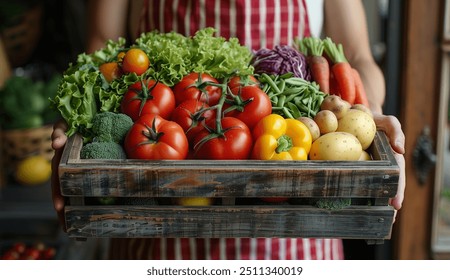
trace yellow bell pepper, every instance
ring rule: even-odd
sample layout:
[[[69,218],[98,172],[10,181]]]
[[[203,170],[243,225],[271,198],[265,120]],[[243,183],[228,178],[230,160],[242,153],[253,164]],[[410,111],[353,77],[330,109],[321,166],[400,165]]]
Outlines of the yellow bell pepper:
[[[262,118],[254,128],[252,132],[255,143],[252,152],[252,159],[265,160],[307,160],[312,143],[312,137],[308,127],[304,125],[301,121],[294,119],[286,119],[280,115],[276,114],[272,114]]]

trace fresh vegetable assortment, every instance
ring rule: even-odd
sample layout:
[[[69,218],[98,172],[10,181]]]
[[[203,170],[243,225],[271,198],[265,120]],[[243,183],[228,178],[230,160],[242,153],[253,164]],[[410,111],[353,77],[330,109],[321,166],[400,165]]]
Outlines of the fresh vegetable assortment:
[[[107,158],[109,151],[113,159],[128,158],[154,160],[168,159],[177,160],[188,159],[241,160],[245,159],[272,160],[345,159],[333,154],[349,154],[349,150],[358,155],[370,145],[375,132],[370,115],[360,110],[362,106],[367,109],[367,97],[363,96],[362,82],[354,80],[355,71],[344,58],[341,45],[336,45],[328,38],[324,40],[309,38],[297,40],[295,46],[278,46],[271,50],[264,49],[252,53],[233,38],[228,40],[214,36],[214,29],[206,28],[197,32],[192,38],[175,33],[146,32],[128,47],[123,38],[116,41],[108,41],[105,48],[91,54],[80,54],[76,63],[71,64],[58,88],[58,94],[52,101],[52,107],[59,111],[69,125],[68,136],[78,133],[83,136],[85,147],[95,144],[102,158]],[[99,116],[106,114],[128,116],[126,133],[118,140],[98,136]],[[349,145],[345,138],[340,145],[329,146],[329,142],[337,140],[333,133],[340,138],[350,137],[357,147]],[[105,126],[111,126],[111,119],[104,121]],[[350,109],[356,102],[364,105]],[[105,130],[111,135],[113,130],[109,127]],[[332,146],[342,150],[333,152]]]

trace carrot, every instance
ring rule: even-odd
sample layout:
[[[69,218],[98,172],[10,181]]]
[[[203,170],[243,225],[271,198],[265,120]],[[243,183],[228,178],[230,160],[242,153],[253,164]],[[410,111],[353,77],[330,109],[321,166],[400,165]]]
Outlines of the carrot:
[[[325,93],[330,93],[330,87],[329,83],[330,77],[330,72],[328,60],[323,56],[323,49],[324,49],[322,41],[320,39],[311,37],[307,37],[297,41],[300,51],[304,53],[307,57],[307,61],[310,69],[313,80],[318,84],[321,91]]]
[[[332,62],[331,70],[339,86],[341,98],[347,101],[351,104],[354,104],[356,92],[355,91],[355,83],[352,68],[350,64],[345,57],[343,50],[343,48],[341,44],[336,45],[329,37],[323,40],[324,45],[324,49],[326,53]]]
[[[359,73],[356,69],[352,68],[355,84],[355,99],[354,104],[362,104],[369,108],[369,104],[366,92],[361,78]]]
[[[332,72],[330,73],[329,88],[329,94],[331,94],[340,96],[341,95],[340,92],[339,85],[338,85],[336,80]]]

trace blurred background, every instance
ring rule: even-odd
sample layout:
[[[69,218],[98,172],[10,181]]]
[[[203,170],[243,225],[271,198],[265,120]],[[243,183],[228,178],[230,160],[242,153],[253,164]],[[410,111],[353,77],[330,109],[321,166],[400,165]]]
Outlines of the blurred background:
[[[58,118],[48,107],[48,98],[54,96],[61,75],[84,49],[86,30],[86,0],[20,0],[12,1],[0,0],[0,30],[1,42],[0,61],[7,61],[0,65],[0,255],[19,243],[33,247],[48,248],[48,259],[102,259],[106,257],[107,243],[106,239],[71,240],[63,233],[53,208],[49,179],[50,169],[49,161],[53,155],[50,137],[53,124]],[[383,70],[386,78],[387,94],[384,112],[399,117],[406,135],[407,187],[405,201],[394,226],[391,239],[379,245],[368,245],[365,240],[345,240],[346,259],[450,259],[450,145],[449,141],[450,127],[449,95],[450,87],[450,6],[447,0],[363,0],[366,11],[373,55]]]

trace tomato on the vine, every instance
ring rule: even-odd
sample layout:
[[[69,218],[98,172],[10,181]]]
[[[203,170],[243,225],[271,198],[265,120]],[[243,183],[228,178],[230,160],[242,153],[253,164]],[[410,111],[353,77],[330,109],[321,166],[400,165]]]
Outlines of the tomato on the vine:
[[[231,90],[237,87],[252,86],[258,87],[259,85],[259,81],[252,75],[247,75],[245,76],[234,76],[228,81],[227,85]]]
[[[187,138],[181,126],[174,122],[167,120],[156,114],[146,114],[139,118],[133,125],[126,135],[124,142],[124,148],[128,158],[135,159],[162,159],[181,160],[186,158],[189,149]]]
[[[183,102],[175,108],[172,114],[171,120],[176,122],[182,127],[185,132],[188,139],[189,143],[192,143],[195,136],[199,131],[203,129],[203,122],[206,122],[210,119],[212,119],[216,117],[215,111],[210,106],[203,102],[195,99],[190,99]]]
[[[136,48],[130,48],[125,54],[122,59],[122,69],[125,73],[129,73],[133,72],[137,74],[137,75],[141,75],[145,72],[146,72],[150,65],[150,63],[149,59],[147,55],[143,50]]]
[[[175,107],[175,98],[173,92],[170,87],[167,86],[160,82],[153,80],[146,80],[142,81],[139,81],[131,85],[121,101],[121,112],[128,115],[135,121],[141,116],[150,113],[154,113],[160,115],[162,118],[169,119]]]
[[[211,119],[206,123],[206,127],[199,132],[197,134],[194,140],[194,158],[198,159],[233,160],[237,160],[248,159],[252,148],[253,143],[251,133],[247,125],[237,118],[229,117],[225,117],[221,119],[221,131],[218,131],[215,119]]]
[[[255,125],[264,117],[272,113],[272,106],[271,101],[267,94],[257,86],[251,86],[249,85],[244,87],[236,86],[231,90],[232,96],[229,96],[225,102],[223,110],[226,116],[237,118],[241,120],[252,130]]]
[[[216,105],[221,97],[222,91],[220,87],[211,84],[209,83],[220,84],[215,78],[210,75],[205,73],[201,74],[197,73],[191,73],[181,78],[183,79],[174,86],[174,92],[176,100],[176,104],[179,105],[184,101],[190,99],[195,99],[206,103],[211,106]]]

